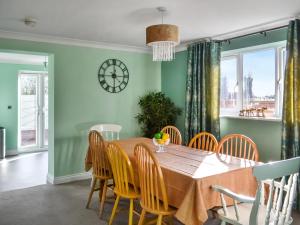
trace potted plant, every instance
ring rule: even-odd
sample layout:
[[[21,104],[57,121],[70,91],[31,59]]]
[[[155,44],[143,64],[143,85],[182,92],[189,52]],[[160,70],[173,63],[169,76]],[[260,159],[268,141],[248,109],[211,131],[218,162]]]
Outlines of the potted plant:
[[[154,134],[161,130],[164,126],[169,125],[174,125],[176,121],[177,116],[181,114],[181,109],[175,106],[175,105],[169,97],[165,96],[165,94],[161,92],[150,92],[140,98],[138,104],[140,107],[141,111],[136,117],[138,122],[141,126],[142,133],[146,137],[152,138]]]

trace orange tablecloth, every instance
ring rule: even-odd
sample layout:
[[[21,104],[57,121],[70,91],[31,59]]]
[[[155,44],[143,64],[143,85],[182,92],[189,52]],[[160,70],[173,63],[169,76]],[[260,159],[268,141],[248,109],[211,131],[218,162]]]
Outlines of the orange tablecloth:
[[[250,161],[236,158],[220,160],[215,153],[197,150],[183,146],[170,144],[165,148],[167,152],[155,154],[162,168],[163,173],[168,192],[169,204],[177,208],[176,218],[186,225],[202,225],[208,219],[207,210],[220,205],[220,198],[218,193],[211,190],[211,185],[220,185],[230,189],[237,193],[251,196],[255,195],[257,184],[250,168],[257,163]],[[153,144],[151,139],[143,138],[134,138],[130,139],[116,141],[127,153],[132,161],[134,160],[134,146],[138,143],[146,143],[154,152],[156,147]],[[86,169],[91,168],[91,159],[88,151],[86,158]]]

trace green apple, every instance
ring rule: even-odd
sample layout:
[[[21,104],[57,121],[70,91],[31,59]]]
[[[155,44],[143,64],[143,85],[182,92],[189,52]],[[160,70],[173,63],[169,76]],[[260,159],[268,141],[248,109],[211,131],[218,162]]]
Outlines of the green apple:
[[[154,136],[155,139],[161,139],[162,136],[161,133],[156,133]]]

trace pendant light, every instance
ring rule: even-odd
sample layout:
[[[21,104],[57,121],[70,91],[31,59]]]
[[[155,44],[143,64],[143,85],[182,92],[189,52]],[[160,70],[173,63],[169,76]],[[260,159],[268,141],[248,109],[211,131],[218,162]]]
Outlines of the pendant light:
[[[151,47],[152,47],[153,53],[153,61],[172,61],[175,57],[175,46],[179,44],[179,30],[177,26],[176,25],[166,24],[163,23],[163,18],[164,14],[167,11],[165,7],[158,7],[157,10],[161,13],[162,19],[162,24],[152,25],[146,28],[146,44]]]

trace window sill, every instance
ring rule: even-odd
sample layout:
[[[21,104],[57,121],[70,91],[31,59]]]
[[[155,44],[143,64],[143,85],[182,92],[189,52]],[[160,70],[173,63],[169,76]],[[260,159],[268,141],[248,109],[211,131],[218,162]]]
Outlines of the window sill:
[[[262,121],[277,122],[281,122],[282,120],[281,118],[275,117],[251,117],[239,116],[223,115],[219,117],[222,118],[227,118],[234,119],[249,120]]]

